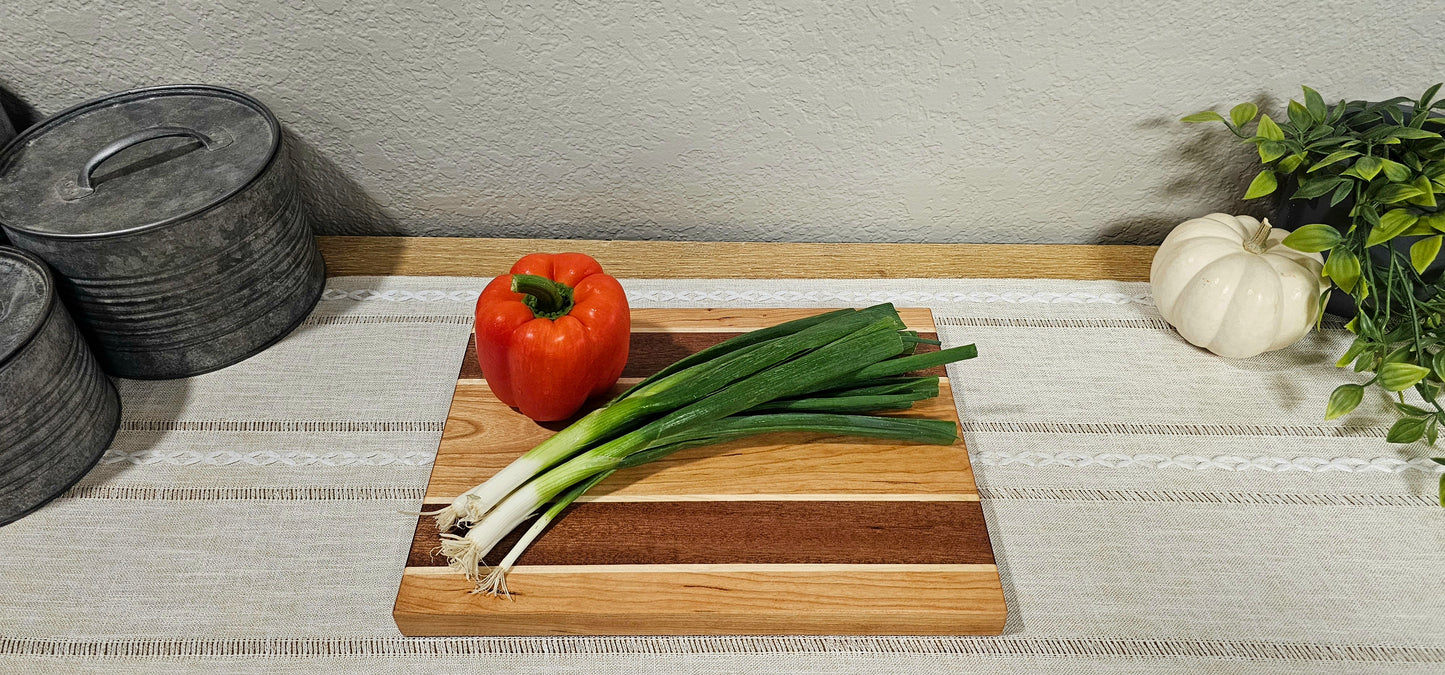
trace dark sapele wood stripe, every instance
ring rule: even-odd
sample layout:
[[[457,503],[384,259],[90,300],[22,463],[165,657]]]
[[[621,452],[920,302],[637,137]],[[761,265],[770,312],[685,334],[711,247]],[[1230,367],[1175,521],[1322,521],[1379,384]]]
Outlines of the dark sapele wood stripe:
[[[477,346],[475,332],[473,332],[469,337],[464,357],[460,368],[459,379],[479,379],[483,377],[478,358]]]
[[[736,336],[739,332],[687,332],[669,333],[641,332],[632,334],[629,351],[629,358],[621,377],[638,378],[650,376],[682,358]],[[458,379],[476,379],[484,377],[477,359],[477,348],[474,334],[469,340]],[[916,374],[946,376],[945,367],[936,367]],[[921,343],[916,350],[921,353],[938,351],[940,347]],[[937,333],[919,333],[922,338],[937,339]]]
[[[979,502],[831,501],[692,502],[594,502],[574,505],[520,557],[519,565],[702,564],[994,564],[994,559]],[[420,517],[407,564],[413,567],[445,566],[433,518]],[[530,525],[530,521],[509,535],[487,558],[490,563],[500,560]],[[422,510],[435,510],[443,504],[425,504]]]

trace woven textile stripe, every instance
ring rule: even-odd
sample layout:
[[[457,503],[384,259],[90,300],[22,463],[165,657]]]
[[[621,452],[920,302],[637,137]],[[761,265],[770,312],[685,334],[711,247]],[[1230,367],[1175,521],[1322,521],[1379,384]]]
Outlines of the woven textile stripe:
[[[400,638],[390,612],[416,520],[398,512],[418,510],[456,382],[477,292],[486,278],[349,277],[328,279],[327,299],[302,328],[256,358],[205,376],[170,382],[119,381],[126,412],[123,429],[100,467],[68,495],[0,532],[0,672],[314,672],[370,670],[443,673],[463,661],[481,669],[541,673],[597,670],[621,674],[661,668],[687,672],[1290,672],[1440,672],[1445,654],[1445,581],[1432,571],[1445,566],[1445,509],[1432,505],[1442,468],[1427,459],[1439,449],[1388,444],[1383,438],[1395,415],[1382,395],[1340,421],[1321,420],[1330,390],[1358,375],[1332,367],[1350,337],[1340,329],[1313,333],[1297,346],[1244,361],[1221,360],[1190,346],[1164,326],[1143,283],[998,280],[623,280],[635,307],[836,307],[889,302],[933,308],[945,346],[977,342],[980,358],[949,370],[1010,611],[1004,637],[710,637]]]
[[[963,432],[1087,434],[1096,435],[1224,436],[1313,437],[1344,437],[1385,438],[1388,428],[1343,426],[1339,427],[1215,424],[1155,424],[1107,422],[1077,423],[978,421],[966,420],[960,423]]]
[[[979,488],[983,500],[1021,500],[1163,502],[1217,504],[1296,505],[1375,507],[1439,507],[1431,498],[1414,495],[1331,495],[1149,490],[1105,490],[1014,488]],[[60,498],[67,499],[172,501],[220,501],[224,500],[293,501],[401,500],[410,501],[422,499],[425,493],[423,488],[365,487],[315,487],[275,488],[264,487],[204,488],[137,486],[82,485],[70,489]]]
[[[1284,642],[1096,639],[968,638],[728,637],[562,638],[265,639],[215,640],[194,639],[89,641],[0,638],[0,654],[64,657],[112,657],[136,659],[166,659],[191,656],[328,657],[361,656],[457,656],[503,654],[661,654],[893,652],[900,653],[935,653],[984,656],[1190,657],[1229,660],[1383,663],[1431,663],[1445,660],[1445,648],[1360,644],[1308,644]]]
[[[1419,458],[1406,460],[1393,457],[1358,458],[1340,457],[1329,459],[1317,457],[1263,457],[1174,455],[1103,453],[1096,454],[1030,451],[1016,452],[980,451],[972,454],[974,463],[995,466],[1024,465],[1037,467],[1056,466],[1076,468],[1099,467],[1115,469],[1136,468],[1239,471],[1293,472],[1369,472],[1398,473],[1413,471],[1429,474],[1445,473],[1445,467],[1429,459]]]

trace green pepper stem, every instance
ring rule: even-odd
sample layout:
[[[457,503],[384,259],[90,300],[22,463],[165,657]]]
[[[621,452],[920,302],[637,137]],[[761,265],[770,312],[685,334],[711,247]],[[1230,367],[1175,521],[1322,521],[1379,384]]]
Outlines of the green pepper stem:
[[[522,274],[514,274],[511,281],[511,291],[526,295],[523,301],[538,318],[555,319],[568,314],[573,306],[572,289],[565,285],[538,275]]]

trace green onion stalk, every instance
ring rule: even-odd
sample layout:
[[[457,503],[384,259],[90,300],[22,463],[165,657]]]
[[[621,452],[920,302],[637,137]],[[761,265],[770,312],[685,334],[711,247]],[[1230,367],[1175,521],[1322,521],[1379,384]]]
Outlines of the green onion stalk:
[[[479,521],[506,496],[537,475],[595,443],[615,436],[662,412],[672,410],[709,395],[720,388],[805,351],[830,343],[891,312],[893,321],[903,327],[891,305],[882,305],[864,310],[843,310],[787,323],[743,335],[693,355],[640,382],[606,406],[592,412],[529,451],[483,483],[456,497],[450,505],[433,514],[442,533],[458,525],[468,525]]]
[[[873,437],[948,445],[957,439],[956,423],[946,421],[870,416],[862,413],[902,409],[939,394],[938,378],[904,374],[977,356],[973,345],[919,354],[912,353],[917,344],[928,342],[907,331],[893,306],[885,304],[861,310],[842,310],[747,333],[686,358],[644,380],[615,399],[532,449],[486,482],[466,492],[435,514],[442,538],[441,549],[453,568],[478,582],[478,591],[507,595],[505,576],[523,550],[576,499],[615,471],[659,459],[684,448],[719,443],[764,433],[807,432]],[[483,559],[503,537],[536,513],[540,516],[496,568],[483,575]],[[462,536],[448,532],[459,524],[471,526]]]

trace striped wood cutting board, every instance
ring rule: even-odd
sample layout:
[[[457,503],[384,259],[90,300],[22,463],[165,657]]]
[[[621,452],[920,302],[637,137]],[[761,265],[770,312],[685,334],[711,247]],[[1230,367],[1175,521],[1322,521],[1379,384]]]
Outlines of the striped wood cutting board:
[[[938,446],[796,434],[767,436],[687,450],[654,463],[619,472],[586,495],[521,557],[508,579],[513,601],[469,593],[474,585],[445,566],[432,517],[419,518],[393,614],[404,635],[699,634],[999,634],[1007,612],[965,445]],[[424,510],[438,509],[554,432],[499,403],[481,377],[473,343],[469,344],[425,498]],[[817,313],[823,310],[634,309],[631,354],[618,390],[684,356],[742,332]],[[901,414],[956,420],[957,413],[946,379],[940,397]],[[900,310],[908,327],[932,337],[936,330],[929,310]],[[488,559],[499,560],[524,527],[502,543]]]

